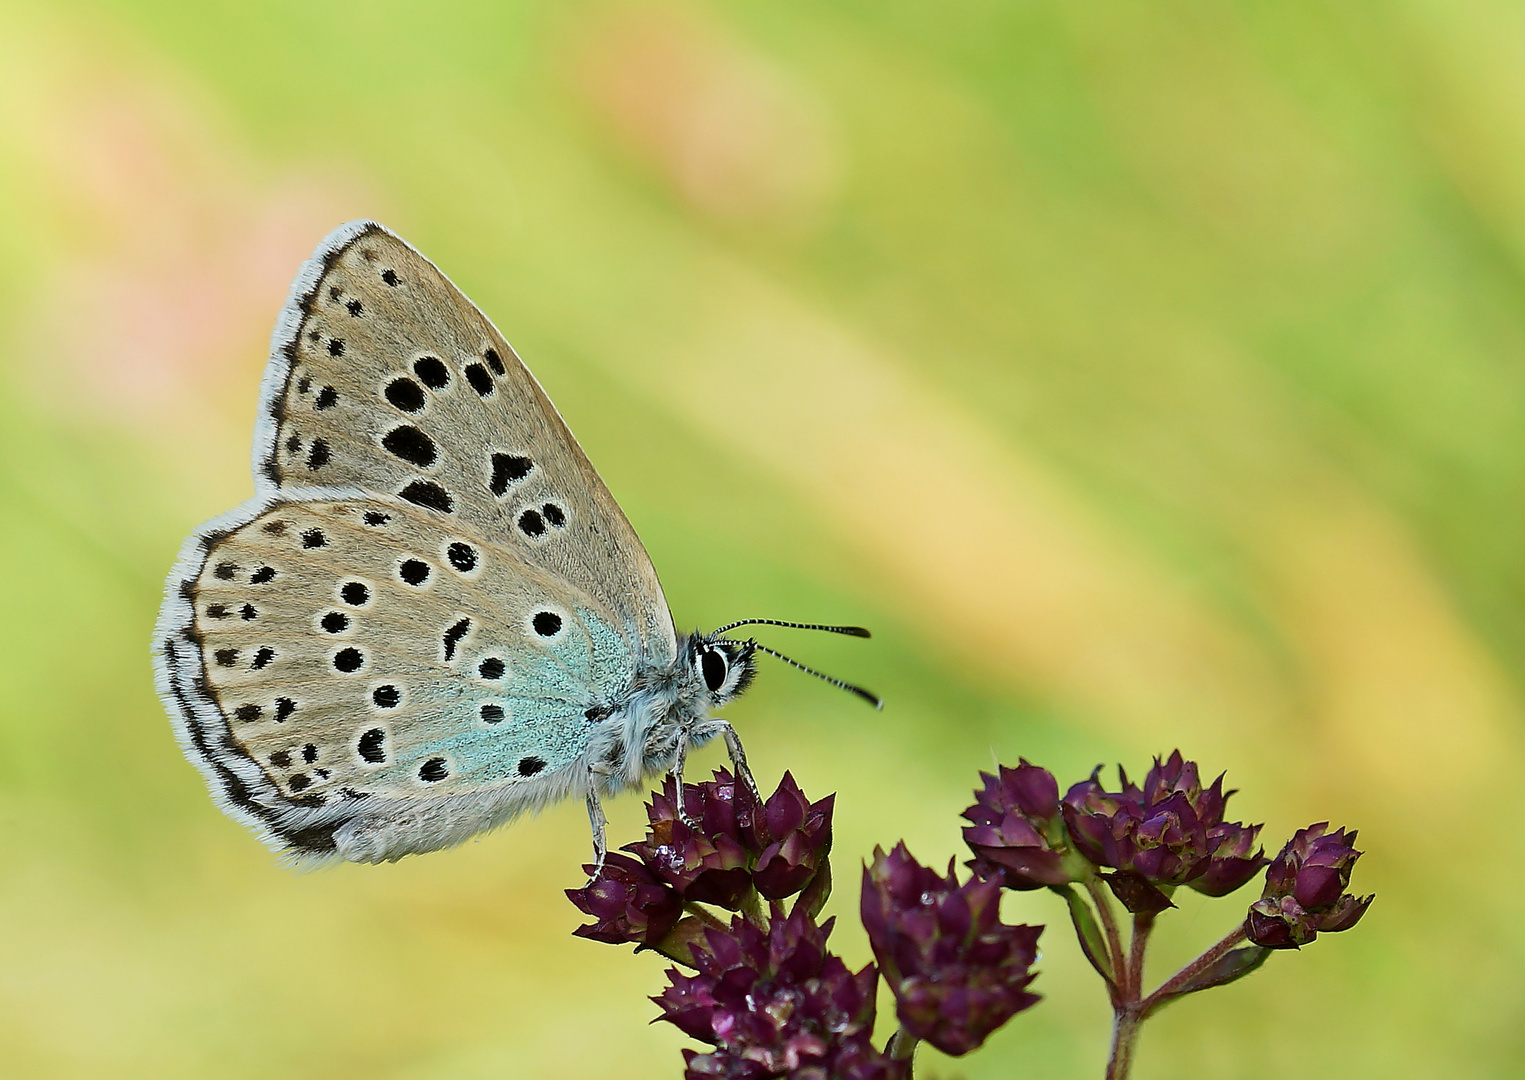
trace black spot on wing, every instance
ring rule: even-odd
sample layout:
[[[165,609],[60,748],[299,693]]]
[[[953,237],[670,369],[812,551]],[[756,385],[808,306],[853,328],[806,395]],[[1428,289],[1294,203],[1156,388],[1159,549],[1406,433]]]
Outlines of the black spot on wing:
[[[411,425],[400,425],[387,433],[382,440],[383,447],[395,456],[420,468],[432,466],[437,459],[437,448],[432,439],[420,429]]]
[[[543,517],[538,511],[531,509],[523,512],[519,517],[517,523],[519,529],[527,538],[537,538],[546,532],[546,527]]]
[[[413,365],[413,371],[425,386],[435,390],[442,389],[448,385],[450,380],[449,371],[441,360],[433,356],[424,356],[415,361]]]
[[[385,744],[385,731],[380,728],[373,728],[363,733],[357,743],[357,750],[362,760],[368,763],[375,764],[384,763],[386,759]]]
[[[415,413],[423,409],[426,402],[424,391],[412,378],[398,377],[388,384],[383,393],[387,401],[396,408],[404,412]]]
[[[453,659],[459,643],[470,630],[471,622],[470,618],[463,618],[448,628],[444,633],[442,639],[442,645],[443,659],[448,662]]]
[[[473,363],[468,365],[463,369],[468,382],[480,397],[484,398],[492,394],[495,388],[491,377],[485,368],[479,364]]]
[[[500,453],[492,453],[491,458],[491,467],[490,490],[497,497],[505,494],[510,484],[524,479],[534,467],[531,459],[523,456]]]
[[[478,666],[478,673],[481,678],[493,681],[501,679],[506,672],[506,665],[502,659],[495,657],[489,657],[482,660]]]
[[[410,483],[398,493],[403,498],[418,505],[444,513],[453,512],[454,506],[452,497],[449,492],[437,483],[420,479]]]
[[[459,572],[466,573],[474,569],[478,562],[478,555],[476,550],[470,545],[463,542],[456,542],[449,545],[446,553],[449,562]]]

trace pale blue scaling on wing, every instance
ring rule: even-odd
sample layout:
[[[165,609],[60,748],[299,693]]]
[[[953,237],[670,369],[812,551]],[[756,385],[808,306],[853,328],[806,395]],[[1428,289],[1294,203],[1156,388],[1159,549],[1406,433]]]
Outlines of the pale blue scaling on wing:
[[[502,691],[472,686],[449,695],[457,700],[441,706],[446,734],[410,748],[405,768],[414,770],[432,757],[447,759],[458,782],[489,784],[555,770],[573,762],[588,747],[589,708],[609,703],[629,686],[635,670],[625,638],[592,611],[580,608],[556,640],[502,651],[509,668]],[[485,724],[480,717],[481,705],[502,704],[506,716],[500,723]],[[542,764],[524,766],[532,757]]]

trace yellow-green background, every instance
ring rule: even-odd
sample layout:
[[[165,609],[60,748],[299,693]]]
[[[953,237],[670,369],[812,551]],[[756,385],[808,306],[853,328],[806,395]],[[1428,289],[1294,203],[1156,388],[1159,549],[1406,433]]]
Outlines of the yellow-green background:
[[[383,219],[437,262],[497,321],[548,388],[647,543],[682,628],[753,615],[863,622],[872,643],[777,632],[766,639],[886,696],[882,714],[774,664],[731,712],[765,784],[791,768],[812,795],[838,791],[839,944],[855,965],[869,956],[854,917],[858,858],[903,837],[926,862],[949,857],[977,770],[1026,754],[1069,780],[1178,746],[1243,790],[1232,806],[1276,844],[1298,826],[1328,818],[1362,829],[1358,886],[1380,895],[1360,929],[1274,960],[1250,980],[1172,1008],[1144,1032],[1139,1077],[1497,1077],[1521,1075],[1524,859],[1518,810],[1525,630],[1525,9],[1489,0],[1316,0],[607,3],[33,3],[5,0],[0,18],[0,1073],[28,1077],[675,1077],[680,1035],[648,1024],[662,964],[569,936],[588,826],[572,804],[446,854],[294,875],[217,810],[178,751],[150,684],[149,635],[164,575],[184,533],[250,494],[247,451],[267,333],[297,265],[331,226],[361,216]],[[1050,895],[1013,897],[1010,917],[1047,922],[1040,1005],[961,1062],[924,1055],[928,1077],[1099,1077],[1108,1013]],[[1185,905],[1164,923],[1154,976],[1232,926],[1249,898]],[[639,835],[639,800],[612,806],[613,842]]]

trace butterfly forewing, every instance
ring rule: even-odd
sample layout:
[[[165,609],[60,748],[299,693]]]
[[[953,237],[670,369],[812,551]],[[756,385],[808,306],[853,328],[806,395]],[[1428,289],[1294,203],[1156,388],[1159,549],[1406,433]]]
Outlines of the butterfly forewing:
[[[213,540],[189,594],[208,692],[226,721],[226,735],[286,800],[310,805],[316,796],[455,794],[521,781],[569,765],[587,744],[588,711],[610,700],[632,677],[632,647],[602,604],[529,563],[513,549],[493,544],[469,525],[394,501],[278,502],[239,528]]]
[[[599,602],[639,639],[644,656],[666,664],[677,654],[674,630],[656,575],[638,538],[543,391],[490,321],[431,263],[379,225],[364,221],[332,234],[298,278],[277,334],[265,387],[255,471],[265,484],[279,488],[346,487],[396,496],[444,519],[468,523],[489,540],[519,553],[527,565],[543,568]]]

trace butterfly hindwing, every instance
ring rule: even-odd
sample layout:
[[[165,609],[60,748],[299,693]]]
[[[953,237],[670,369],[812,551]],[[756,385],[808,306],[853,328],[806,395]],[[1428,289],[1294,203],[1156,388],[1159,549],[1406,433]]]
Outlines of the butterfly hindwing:
[[[377,223],[356,221],[334,232],[299,274],[275,335],[255,447],[256,476],[269,488],[345,487],[393,495],[444,518],[464,521],[594,598],[635,633],[646,656],[667,664],[676,654],[675,634],[656,574],[638,538],[543,391],[495,327],[435,266]]]
[[[389,827],[433,814],[447,816],[458,833],[477,831],[582,784],[591,717],[631,680],[635,644],[603,604],[462,522],[398,500],[357,495],[354,499],[287,502],[281,494],[258,499],[232,528],[211,528],[189,550],[182,583],[166,614],[184,625],[161,627],[169,652],[162,689],[181,704],[183,739],[196,748],[226,803],[290,851],[324,855],[335,831],[351,820]],[[379,850],[387,858],[418,844],[391,839]]]

